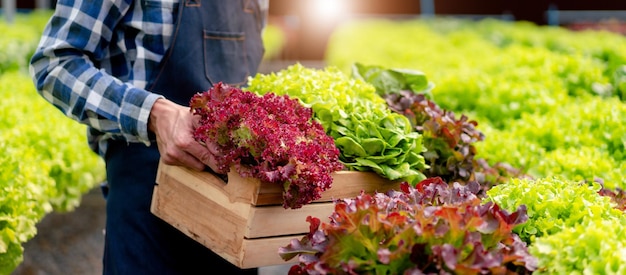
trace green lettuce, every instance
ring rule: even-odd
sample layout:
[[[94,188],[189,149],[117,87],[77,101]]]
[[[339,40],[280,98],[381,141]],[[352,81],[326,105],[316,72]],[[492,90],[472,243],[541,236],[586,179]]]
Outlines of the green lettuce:
[[[296,64],[276,73],[266,74],[259,74],[250,79],[246,89],[261,95],[270,92],[299,99],[306,106],[311,107],[314,113],[314,118],[320,122],[329,136],[333,137],[336,145],[341,151],[340,160],[349,170],[364,171],[373,171],[386,178],[393,180],[405,180],[415,184],[426,177],[422,172],[427,167],[422,153],[426,150],[422,142],[422,136],[413,130],[409,120],[402,115],[391,111],[383,98],[379,96],[373,86],[363,80],[351,78],[332,66],[319,70],[305,67],[300,64]]]
[[[22,244],[34,237],[37,233],[36,224],[47,214],[54,210],[64,212],[74,210],[80,203],[82,195],[105,179],[103,160],[88,148],[85,133],[86,127],[69,119],[37,94],[29,77],[21,72],[13,72],[0,75],[0,117],[0,180],[0,189],[3,193],[0,197],[0,274],[10,274],[22,260],[23,249]]]
[[[538,258],[540,267],[535,274],[626,274],[626,230],[626,218],[619,219],[595,219],[585,224],[581,224],[566,228],[552,235],[537,238],[534,244],[529,247],[531,254]]]
[[[615,204],[608,197],[597,194],[601,187],[596,183],[589,184],[556,177],[537,179],[511,179],[508,183],[495,186],[487,191],[486,201],[492,201],[511,212],[521,205],[526,205],[529,220],[525,223],[516,227],[514,231],[527,243],[533,243],[535,239],[544,236],[549,236],[568,228],[587,223],[593,220],[602,220],[613,219],[623,216],[623,212],[614,208]]]

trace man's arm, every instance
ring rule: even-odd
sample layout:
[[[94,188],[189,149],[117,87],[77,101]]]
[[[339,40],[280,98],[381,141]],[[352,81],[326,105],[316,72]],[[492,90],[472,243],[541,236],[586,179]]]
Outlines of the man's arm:
[[[104,133],[119,134],[134,140],[149,144],[147,123],[152,105],[160,96],[123,82],[95,66],[93,61],[105,59],[108,53],[106,49],[111,42],[115,26],[130,9],[132,0],[67,1],[59,0],[55,12],[45,29],[38,47],[31,60],[30,70],[37,89],[41,95],[71,118]]]
[[[113,76],[96,66],[94,62],[102,61],[110,62],[107,49],[111,43],[115,28],[132,6],[133,0],[102,0],[82,1],[59,0],[55,12],[47,26],[37,49],[31,60],[30,70],[37,89],[40,94],[69,117],[104,133],[123,136],[128,141],[150,144],[149,131],[155,133],[158,146],[164,162],[168,164],[186,166],[200,171],[207,165],[217,172],[213,154],[217,152],[211,145],[203,146],[193,139],[194,119],[188,107],[178,105],[161,96],[136,87]]]

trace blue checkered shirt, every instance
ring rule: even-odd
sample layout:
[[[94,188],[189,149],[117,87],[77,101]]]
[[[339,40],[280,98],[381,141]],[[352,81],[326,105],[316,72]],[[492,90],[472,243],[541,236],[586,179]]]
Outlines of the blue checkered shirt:
[[[147,125],[150,111],[155,101],[161,96],[145,90],[147,82],[154,77],[160,61],[168,48],[173,29],[178,0],[58,0],[55,12],[46,27],[37,49],[31,60],[30,72],[40,94],[69,117],[88,126],[88,139],[90,147],[104,157],[107,141],[111,138],[143,143],[147,145],[151,143]]]

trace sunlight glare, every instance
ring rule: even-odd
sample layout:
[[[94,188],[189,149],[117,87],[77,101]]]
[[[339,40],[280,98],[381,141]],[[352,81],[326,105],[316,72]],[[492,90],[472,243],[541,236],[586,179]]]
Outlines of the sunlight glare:
[[[336,18],[340,16],[345,10],[345,4],[343,0],[310,0],[313,1],[313,7],[315,14],[321,18]]]

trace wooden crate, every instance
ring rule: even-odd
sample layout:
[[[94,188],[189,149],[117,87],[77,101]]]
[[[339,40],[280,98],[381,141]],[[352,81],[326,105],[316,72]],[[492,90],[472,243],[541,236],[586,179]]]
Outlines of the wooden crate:
[[[354,197],[360,194],[361,190],[367,193],[382,192],[398,188],[400,182],[393,182],[383,178],[372,172],[341,171],[334,173],[332,187],[324,192],[321,199],[297,209],[283,209],[282,204],[282,192],[279,186],[252,178],[243,178],[235,171],[229,172],[227,182],[209,172],[198,172],[183,167],[166,165],[160,162],[152,201],[151,210],[154,214],[240,268],[248,268],[283,264],[296,261],[296,258],[286,263],[278,254],[278,248],[287,245],[292,238],[300,238],[309,231],[309,224],[305,218],[310,215],[327,221],[334,209],[333,199]]]

